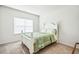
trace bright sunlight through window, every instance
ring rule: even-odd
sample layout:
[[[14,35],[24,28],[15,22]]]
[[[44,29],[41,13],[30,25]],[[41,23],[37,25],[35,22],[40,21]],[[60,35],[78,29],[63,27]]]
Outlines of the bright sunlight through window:
[[[14,18],[14,33],[17,34],[22,32],[20,31],[27,32],[33,32],[33,20],[23,18],[15,17]]]

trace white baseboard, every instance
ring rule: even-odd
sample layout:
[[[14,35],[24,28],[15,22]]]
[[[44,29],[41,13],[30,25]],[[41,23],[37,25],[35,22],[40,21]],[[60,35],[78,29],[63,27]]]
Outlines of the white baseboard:
[[[64,42],[59,41],[59,43],[72,47],[75,47],[73,46],[75,45],[71,44]]]
[[[14,43],[22,40],[15,40],[17,41],[13,41],[5,43],[1,43],[0,46],[12,43]]]

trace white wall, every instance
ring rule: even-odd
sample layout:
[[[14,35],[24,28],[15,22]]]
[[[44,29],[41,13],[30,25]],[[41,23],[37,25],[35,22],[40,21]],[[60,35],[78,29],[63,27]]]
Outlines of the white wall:
[[[60,30],[59,34],[60,33],[59,37],[59,41],[62,43],[66,44],[70,46],[74,46],[75,42],[79,42],[79,6],[64,6],[62,9],[58,10],[56,16],[58,17],[56,18],[60,20],[60,24],[59,27],[60,25],[59,29],[60,27],[59,32]]]
[[[79,41],[79,30],[78,32],[79,28],[78,26],[79,24],[79,15],[78,17],[79,13],[79,6],[39,6],[41,5],[37,6],[32,5],[34,6],[27,6],[29,5],[25,6],[17,6],[13,5],[15,6],[8,6],[10,7],[22,10],[32,13],[39,15],[40,15],[40,26],[41,30],[43,27],[43,23],[53,22],[54,21],[59,23],[59,42],[72,46],[73,46],[74,43],[78,41]]]
[[[56,17],[53,17],[53,16],[56,10],[61,8],[63,6],[56,6],[48,5],[50,6],[46,5],[47,6],[41,5],[8,5],[8,7],[10,7],[14,8],[28,12],[35,14],[40,15],[40,29],[44,28],[43,27],[43,23],[47,23],[52,21],[52,22],[56,21],[54,22],[59,21],[54,18]]]
[[[0,23],[1,21],[1,8],[0,10]],[[1,34],[1,23],[0,25],[0,32]],[[0,39],[1,39],[1,35],[0,34]]]
[[[35,33],[37,31],[39,31],[39,24],[38,26],[39,22],[37,21],[39,21],[38,17],[39,19],[39,16],[35,15],[25,12],[24,12],[10,8],[4,6],[0,6],[0,33],[1,31],[0,36],[0,44],[11,42],[19,40],[21,40],[21,39],[20,35],[16,34],[14,34],[14,17],[18,17],[27,18],[25,19],[29,18],[33,20],[34,24],[34,29]]]

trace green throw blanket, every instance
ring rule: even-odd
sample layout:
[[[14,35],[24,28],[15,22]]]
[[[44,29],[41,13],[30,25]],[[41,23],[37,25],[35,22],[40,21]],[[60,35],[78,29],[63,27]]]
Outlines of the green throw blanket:
[[[56,36],[53,34],[46,34],[48,35],[44,35],[36,39],[35,38],[36,42],[34,44],[34,51],[36,52],[41,49],[50,44],[56,41]]]

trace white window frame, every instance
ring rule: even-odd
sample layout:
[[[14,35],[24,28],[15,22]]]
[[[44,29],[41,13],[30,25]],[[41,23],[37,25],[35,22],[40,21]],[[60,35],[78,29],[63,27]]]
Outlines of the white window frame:
[[[27,19],[27,18],[14,17],[14,34],[20,34],[21,32],[33,32],[33,20],[32,19]],[[21,19],[24,20],[23,23],[24,26],[23,26],[23,29],[19,31],[18,29],[16,29],[16,28],[18,25],[16,24],[17,23],[16,21],[18,21],[16,19]],[[26,24],[25,23],[27,23],[25,21],[28,20],[28,22],[31,21],[32,24],[30,26],[32,26],[32,31],[27,31],[25,30]],[[20,21],[22,21],[20,20]],[[22,26],[22,25],[21,25]],[[29,25],[28,26],[29,26]],[[18,30],[18,31],[17,30]]]

